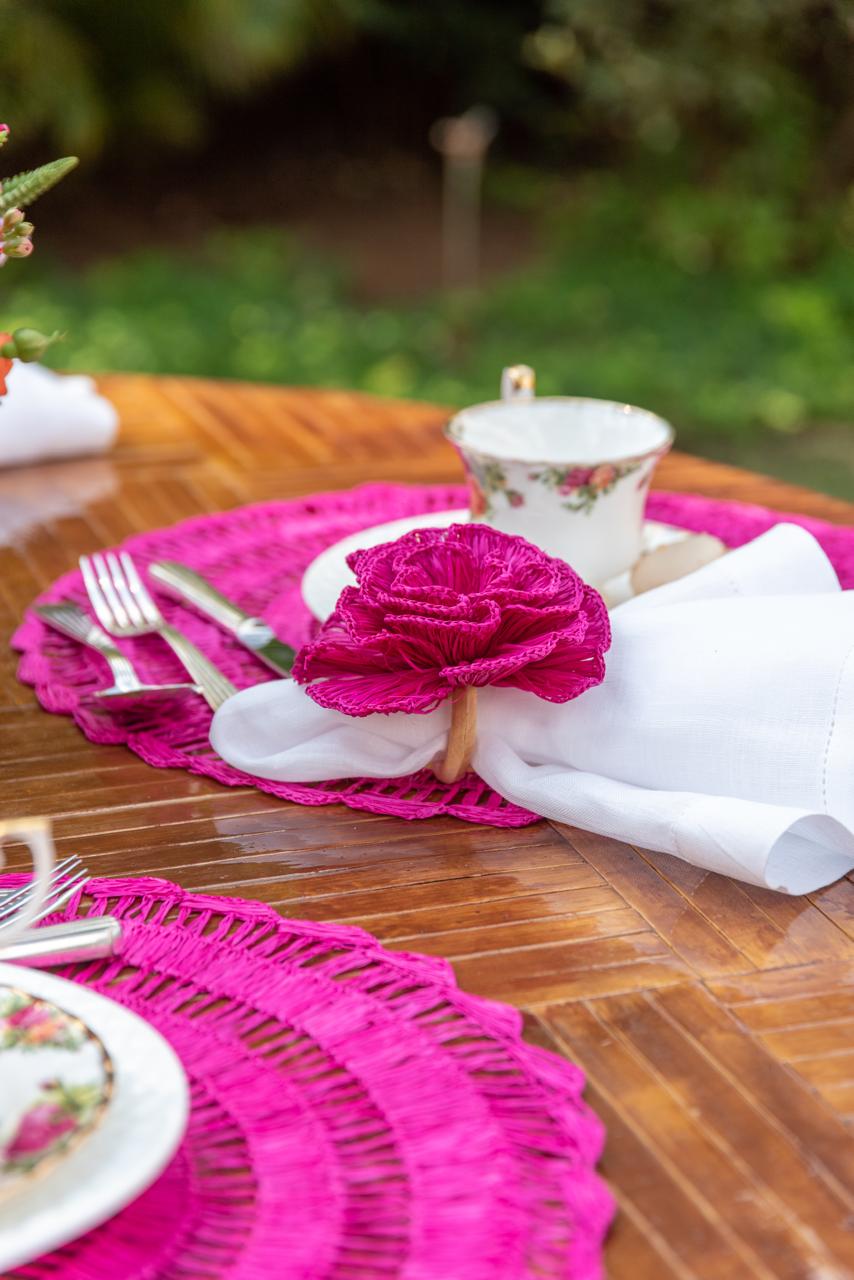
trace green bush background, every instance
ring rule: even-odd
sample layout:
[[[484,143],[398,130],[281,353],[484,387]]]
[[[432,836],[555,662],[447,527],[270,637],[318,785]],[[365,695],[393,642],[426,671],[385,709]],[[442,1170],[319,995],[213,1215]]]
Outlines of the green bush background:
[[[26,264],[12,263],[3,271],[3,322],[62,328],[70,337],[54,358],[66,368],[145,370],[343,386],[458,403],[493,395],[501,365],[519,359],[536,365],[540,389],[634,400],[672,418],[685,445],[854,496],[854,270],[854,5],[846,0],[566,0],[431,0],[430,5],[390,0],[175,0],[166,4],[118,5],[101,0],[0,0],[0,111],[31,146],[80,150],[97,176],[144,157],[148,174],[181,148],[215,164],[223,111],[295,83],[345,75],[371,95],[393,134],[395,111],[384,112],[383,93],[405,93],[411,137],[393,135],[393,145],[424,145],[423,122],[481,99],[496,107],[502,126],[487,193],[490,203],[526,207],[536,217],[540,248],[531,265],[472,294],[438,292],[408,304],[359,304],[337,262],[313,257],[257,211],[257,224],[205,236],[188,253],[150,246],[74,271],[52,262],[46,245]],[[317,95],[317,112],[334,126],[342,107]],[[272,140],[284,121],[265,113]]]

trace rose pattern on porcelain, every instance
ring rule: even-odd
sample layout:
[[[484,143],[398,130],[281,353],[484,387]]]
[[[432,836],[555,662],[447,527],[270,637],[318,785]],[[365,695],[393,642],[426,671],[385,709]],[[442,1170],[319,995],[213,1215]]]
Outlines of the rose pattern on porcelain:
[[[621,463],[604,463],[594,467],[572,466],[567,467],[551,466],[528,470],[526,480],[543,485],[564,500],[559,504],[567,511],[590,514],[599,498],[609,494],[619,482],[640,470],[643,461],[631,460]],[[509,507],[518,509],[530,501],[531,495],[509,484],[505,466],[493,461],[480,463],[468,457],[464,462],[469,485],[471,514],[474,518],[493,515],[495,510],[495,498],[502,495]],[[643,476],[639,489],[645,484],[647,478]]]
[[[93,1129],[108,1103],[112,1087],[112,1067],[101,1043],[83,1023],[51,1003],[10,987],[0,987],[0,1198],[17,1189],[27,1175],[45,1169]]]

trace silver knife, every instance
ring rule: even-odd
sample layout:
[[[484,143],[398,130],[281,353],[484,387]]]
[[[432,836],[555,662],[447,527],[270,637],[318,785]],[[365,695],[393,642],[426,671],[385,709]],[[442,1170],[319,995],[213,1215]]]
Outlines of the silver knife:
[[[178,562],[165,560],[150,564],[147,569],[151,577],[175,596],[184,601],[231,633],[250,651],[279,675],[289,677],[295,656],[295,650],[278,640],[270,626],[259,618],[250,616],[228,599],[199,574]]]
[[[31,930],[6,947],[0,948],[0,963],[20,964],[31,967],[44,968],[108,957],[121,953],[123,939],[121,922],[114,917],[104,916],[79,919]]]

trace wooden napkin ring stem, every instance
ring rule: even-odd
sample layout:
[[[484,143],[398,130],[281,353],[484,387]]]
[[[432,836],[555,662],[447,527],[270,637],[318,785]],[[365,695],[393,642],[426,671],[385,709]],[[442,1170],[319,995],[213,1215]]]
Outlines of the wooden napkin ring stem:
[[[466,686],[452,697],[451,710],[451,721],[444,758],[435,762],[431,766],[436,777],[441,781],[447,783],[457,782],[469,769],[476,737],[477,723],[477,687]]]

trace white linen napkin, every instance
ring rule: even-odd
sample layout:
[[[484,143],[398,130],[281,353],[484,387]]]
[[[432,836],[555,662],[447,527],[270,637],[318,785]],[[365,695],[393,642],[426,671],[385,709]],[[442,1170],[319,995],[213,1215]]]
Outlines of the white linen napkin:
[[[810,892],[833,881],[854,866],[854,592],[842,592],[834,570],[813,536],[796,526],[783,524],[695,573],[621,605],[611,613],[613,637],[604,684],[561,706],[520,690],[488,688],[479,692],[475,770],[497,793],[537,813],[756,884],[794,894]],[[409,774],[442,753],[449,720],[447,704],[428,716],[398,714],[354,719],[318,706],[291,680],[258,685],[234,696],[217,712],[211,730],[212,746],[226,761],[252,775],[283,781],[317,781],[354,776],[393,777]]]
[[[94,381],[87,376],[58,374],[35,363],[25,363],[15,360],[7,378],[7,394],[0,399],[0,466],[24,465],[51,458],[103,452],[112,445],[117,432],[118,416],[113,405],[96,391]]]

